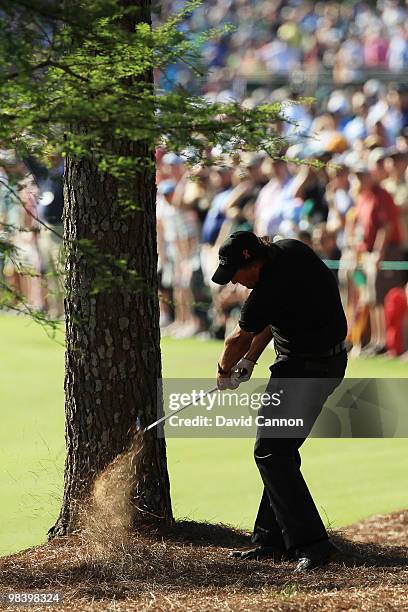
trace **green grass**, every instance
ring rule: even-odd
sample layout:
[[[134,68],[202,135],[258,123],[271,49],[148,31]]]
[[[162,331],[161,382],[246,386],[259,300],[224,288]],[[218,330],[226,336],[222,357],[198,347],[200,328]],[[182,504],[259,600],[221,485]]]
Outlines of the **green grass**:
[[[2,413],[0,435],[0,489],[1,493],[0,520],[0,554],[7,554],[44,541],[46,532],[56,518],[61,496],[64,458],[65,454],[63,399],[63,348],[50,340],[39,326],[26,319],[9,316],[0,316],[0,404]],[[303,451],[303,471],[325,521],[338,527],[375,513],[387,512],[406,506],[406,443],[405,439],[341,440],[326,440],[314,439],[306,442]],[[246,439],[173,439],[167,440],[173,504],[176,516],[223,522],[250,528],[254,519],[260,494],[260,482],[252,457],[253,441]],[[217,358],[222,346],[220,342],[193,340],[176,341],[165,338],[163,342],[163,363],[165,375],[169,377],[213,377]],[[408,365],[399,362],[377,359],[350,362],[347,375],[358,377],[408,377]],[[267,350],[257,367],[257,375],[266,377],[268,364],[273,358],[273,353]]]

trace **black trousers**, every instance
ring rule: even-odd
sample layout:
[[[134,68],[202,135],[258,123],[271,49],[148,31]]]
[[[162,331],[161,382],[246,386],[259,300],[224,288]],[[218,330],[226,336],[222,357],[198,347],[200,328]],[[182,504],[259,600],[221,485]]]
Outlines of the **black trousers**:
[[[278,431],[266,426],[258,427],[254,452],[255,460],[263,482],[264,488],[252,536],[252,543],[271,545],[287,550],[304,549],[328,538],[327,533],[305,481],[300,471],[301,461],[299,450],[320,413],[325,402],[344,377],[347,363],[347,354],[345,350],[337,356],[308,359],[292,356],[279,355],[271,368],[271,376],[267,390],[269,395],[279,393],[283,403],[277,408],[269,404],[260,410],[262,417],[305,417],[303,427],[289,429],[291,438],[287,437],[289,430]]]

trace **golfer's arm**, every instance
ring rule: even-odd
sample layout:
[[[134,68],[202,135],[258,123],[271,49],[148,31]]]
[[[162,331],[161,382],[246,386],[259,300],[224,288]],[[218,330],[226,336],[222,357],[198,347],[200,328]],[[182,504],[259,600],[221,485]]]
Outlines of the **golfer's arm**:
[[[237,325],[231,334],[224,340],[224,348],[218,363],[225,372],[230,372],[236,364],[247,352],[250,348],[254,337],[252,334],[241,329],[239,325]]]
[[[256,363],[258,359],[266,347],[270,342],[273,336],[270,326],[268,325],[263,331],[253,337],[252,342],[248,351],[245,355],[246,358]]]
[[[224,349],[219,362],[222,369],[229,372],[243,356],[255,363],[273,337],[270,326],[265,327],[263,331],[258,334],[254,335],[241,329],[238,324],[231,334],[225,339]]]

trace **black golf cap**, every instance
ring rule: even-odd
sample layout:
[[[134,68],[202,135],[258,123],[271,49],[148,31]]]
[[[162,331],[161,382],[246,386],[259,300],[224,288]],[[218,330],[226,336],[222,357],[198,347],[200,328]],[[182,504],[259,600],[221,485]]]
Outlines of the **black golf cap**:
[[[265,246],[254,233],[247,231],[239,231],[230,235],[228,239],[222,244],[219,250],[219,265],[212,278],[212,281],[217,284],[224,285],[231,281],[236,272],[245,265],[262,257],[265,253]]]

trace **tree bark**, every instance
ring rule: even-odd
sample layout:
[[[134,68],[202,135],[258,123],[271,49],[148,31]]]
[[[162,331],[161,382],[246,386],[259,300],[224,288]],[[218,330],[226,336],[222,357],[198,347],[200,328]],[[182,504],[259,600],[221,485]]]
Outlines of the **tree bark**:
[[[76,529],[80,504],[89,495],[95,478],[114,458],[128,447],[138,419],[142,428],[156,419],[161,398],[158,387],[161,370],[158,297],[157,292],[157,262],[154,176],[145,172],[135,186],[137,200],[144,208],[124,217],[116,200],[117,185],[113,178],[99,173],[91,160],[75,161],[68,158],[66,166],[65,236],[66,250],[66,294],[65,305],[66,321],[65,402],[67,455],[62,509],[57,523],[50,531],[50,536],[68,534]],[[151,434],[144,443],[143,461],[148,477],[143,484],[143,490],[134,493],[140,507],[164,521],[171,520],[172,516],[166,460],[165,442]],[[95,267],[78,245],[80,239],[92,240],[99,252],[127,259],[132,267],[143,275],[149,288],[133,294],[124,287],[92,295]]]
[[[48,533],[50,537],[69,534],[78,529],[81,504],[90,495],[95,478],[121,453],[129,447],[137,422],[143,427],[156,420],[162,395],[158,391],[158,381],[161,377],[159,310],[157,290],[157,261],[154,172],[145,169],[139,173],[132,186],[132,193],[140,209],[124,215],[118,200],[118,181],[108,174],[99,172],[91,157],[83,160],[67,159],[65,171],[65,196],[64,233],[66,256],[66,294],[65,305],[66,327],[65,394],[67,459],[65,467],[63,503],[58,520]],[[131,492],[135,502],[135,522],[154,516],[155,523],[172,521],[172,514],[164,440],[152,433],[144,440],[142,461],[145,475],[142,486]],[[81,249],[79,241],[84,239],[92,242],[100,253],[124,260],[145,279],[147,289],[135,292],[124,286],[92,294],[96,265]],[[120,155],[147,158],[152,154],[144,143],[123,142],[114,146]],[[134,3],[142,9],[140,19],[146,18],[149,2],[142,0]],[[132,25],[124,22],[123,27],[128,28]]]

